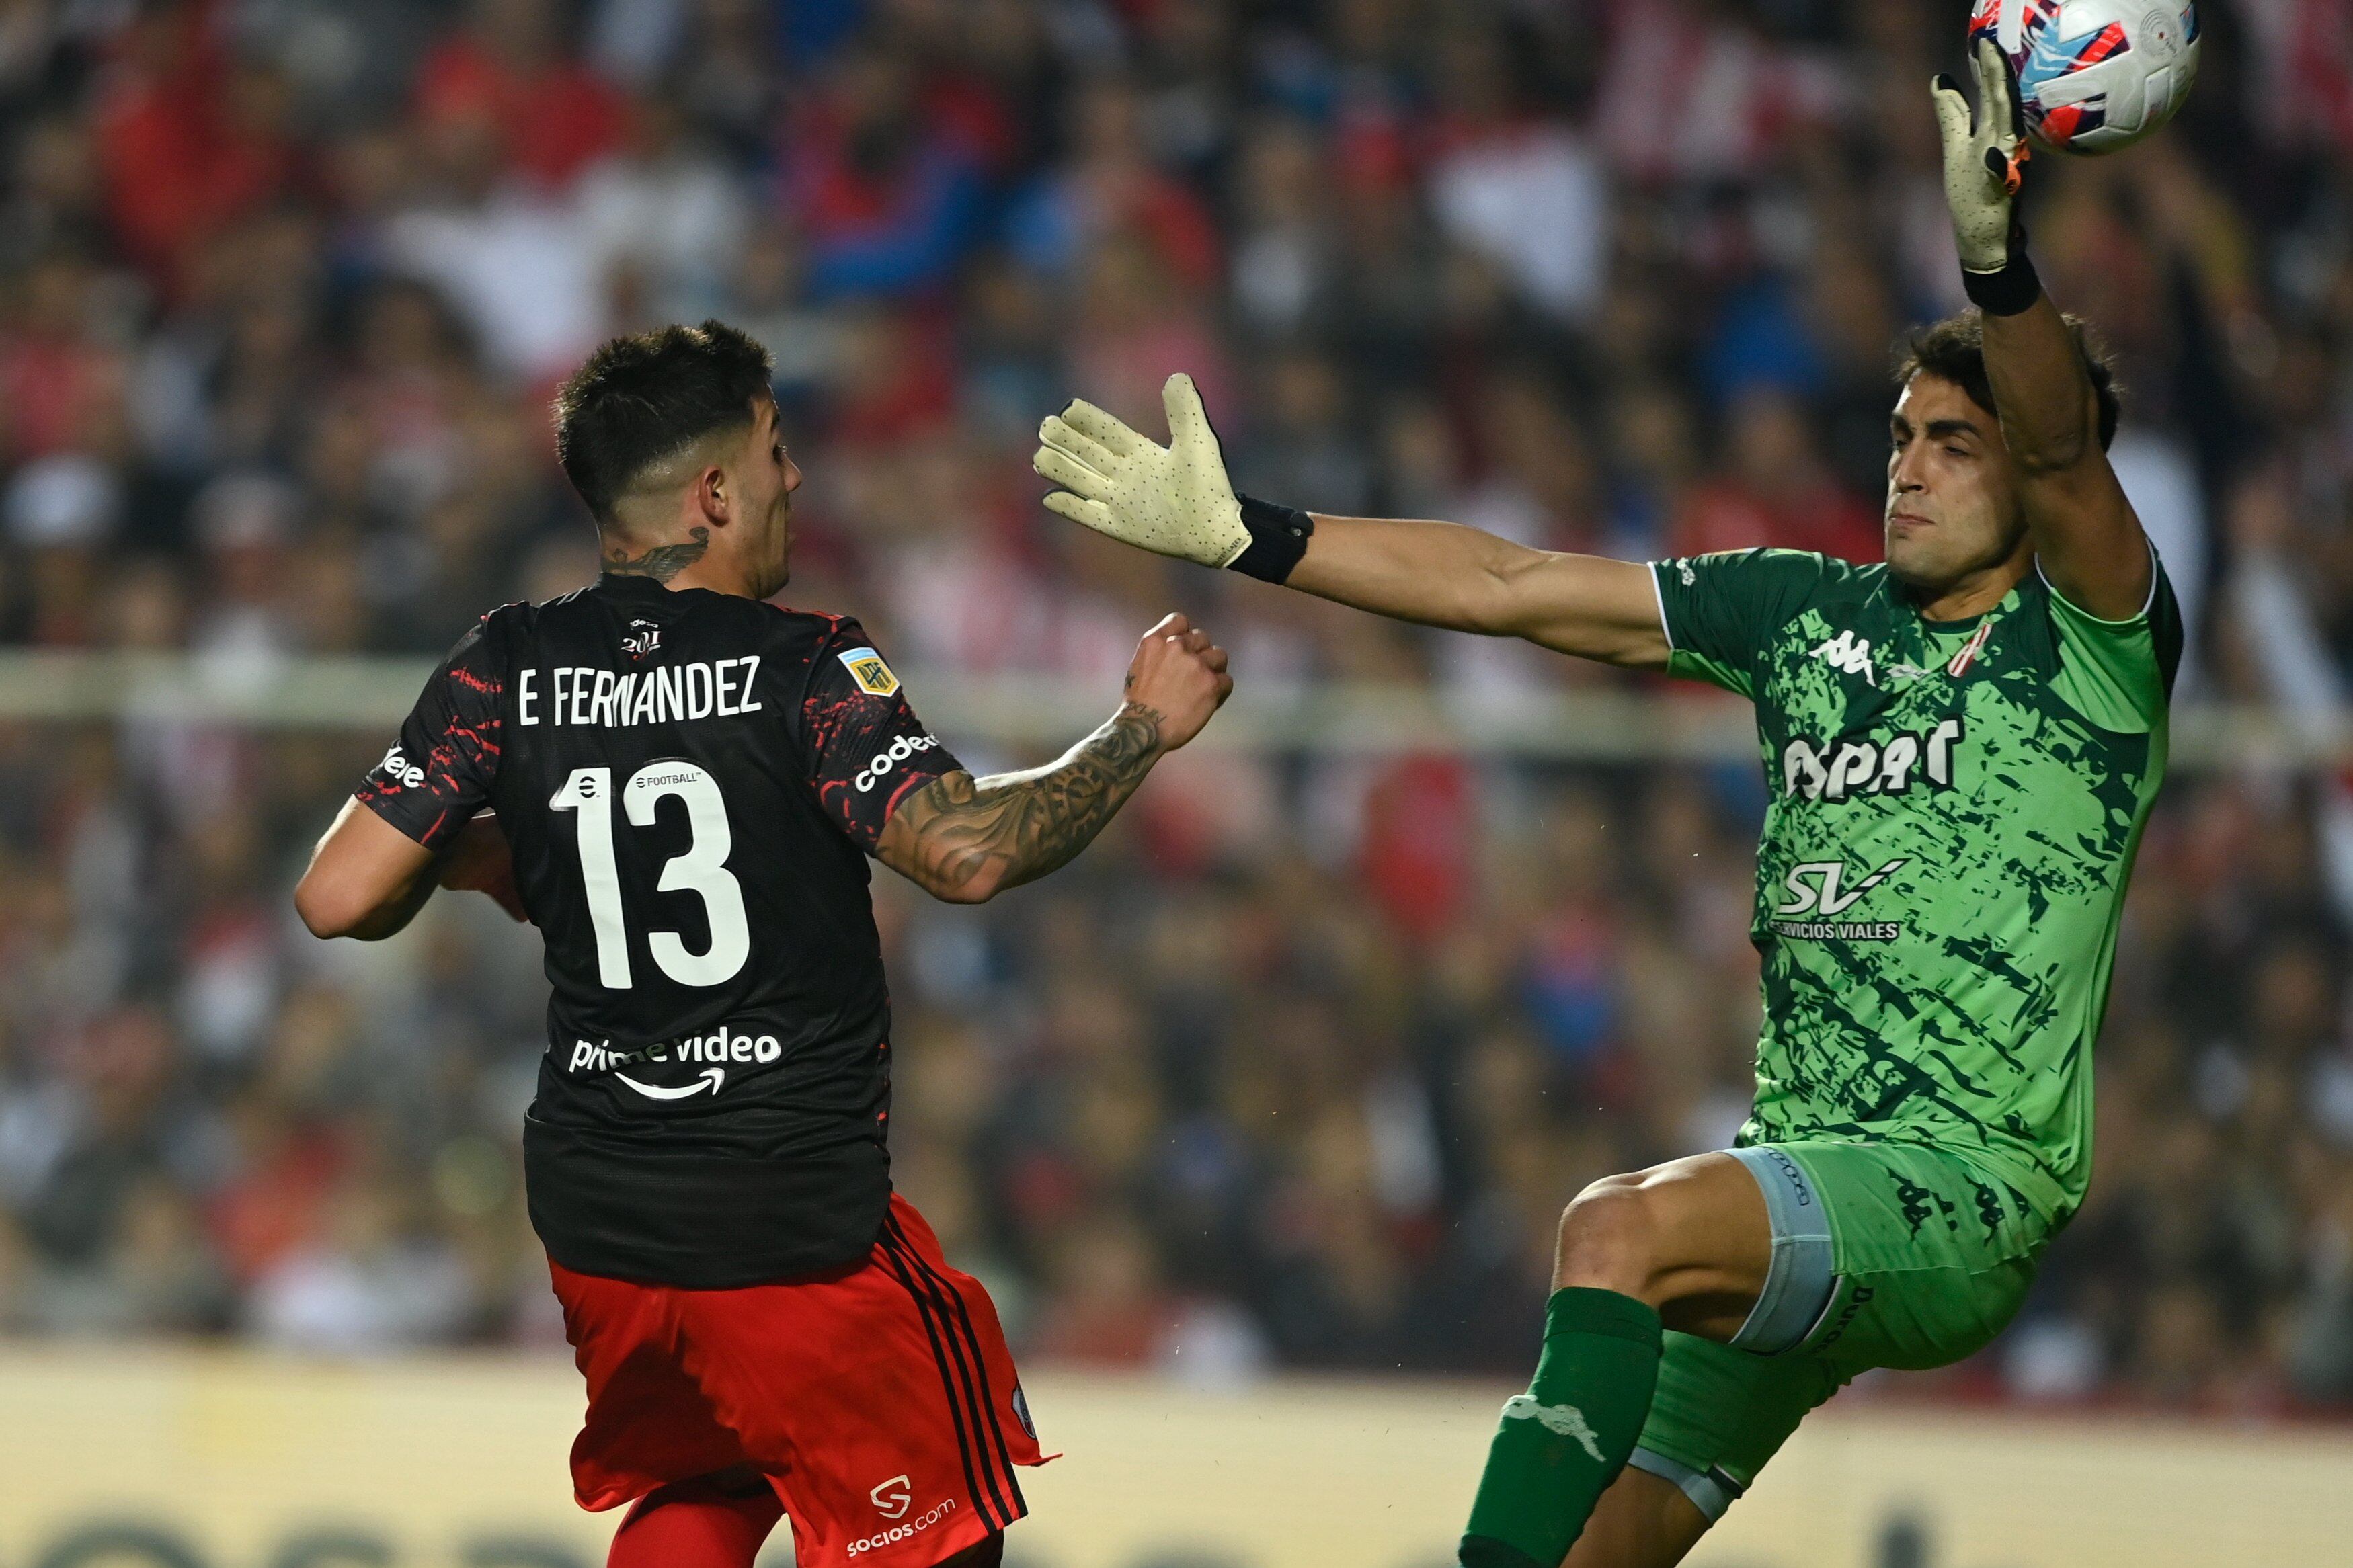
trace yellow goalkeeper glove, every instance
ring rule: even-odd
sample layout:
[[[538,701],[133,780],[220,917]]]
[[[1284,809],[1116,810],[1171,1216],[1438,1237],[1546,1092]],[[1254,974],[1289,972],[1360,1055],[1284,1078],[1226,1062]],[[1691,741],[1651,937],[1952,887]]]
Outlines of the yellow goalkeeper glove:
[[[1976,42],[1973,59],[1979,96],[1975,113],[1957,81],[1942,73],[1932,80],[1932,97],[1942,138],[1944,182],[1967,293],[1986,313],[2013,315],[2029,308],[2041,294],[2040,282],[2025,253],[2025,233],[2016,216],[2016,201],[2029,152],[2016,79],[1997,42],[1987,37]]]
[[[1048,509],[1121,542],[1213,567],[1230,566],[1252,542],[1198,391],[1188,374],[1170,375],[1162,393],[1172,440],[1164,447],[1088,401],[1074,399],[1062,412],[1043,420],[1033,466],[1039,474],[1061,488],[1044,498]]]

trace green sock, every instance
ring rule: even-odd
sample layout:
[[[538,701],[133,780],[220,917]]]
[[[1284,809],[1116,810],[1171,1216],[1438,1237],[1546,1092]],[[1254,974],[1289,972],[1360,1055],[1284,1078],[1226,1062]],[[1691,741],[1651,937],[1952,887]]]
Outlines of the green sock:
[[[1564,1287],[1548,1299],[1544,1348],[1529,1392],[1506,1403],[1458,1554],[1464,1568],[1557,1568],[1605,1490],[1630,1457],[1652,1400],[1661,1356],[1662,1325],[1656,1310],[1634,1298],[1601,1289]]]

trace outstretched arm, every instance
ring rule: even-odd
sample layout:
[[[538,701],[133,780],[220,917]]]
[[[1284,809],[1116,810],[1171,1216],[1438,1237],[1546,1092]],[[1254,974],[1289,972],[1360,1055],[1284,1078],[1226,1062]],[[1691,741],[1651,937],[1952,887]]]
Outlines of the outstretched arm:
[[[1062,488],[1045,498],[1047,508],[1115,539],[1162,553],[1233,569],[1375,613],[1455,630],[1522,637],[1551,648],[1625,666],[1662,668],[1670,652],[1649,572],[1640,564],[1532,550],[1484,532],[1447,522],[1313,516],[1239,498],[1230,488],[1217,439],[1190,378],[1178,373],[1163,388],[1172,441],[1164,447],[1094,405],[1078,400],[1042,423],[1036,470]]]
[[[1531,549],[1470,527],[1440,521],[1346,518],[1318,515],[1303,556],[1286,579],[1288,585],[1327,599],[1392,617],[1481,635],[1519,637],[1556,650],[1630,668],[1664,668],[1670,651],[1650,570],[1640,563]]]
[[[1225,654],[1181,616],[1171,615],[1145,637],[1129,671],[1122,707],[1109,721],[1051,765],[980,778],[960,771],[937,778],[902,802],[884,828],[875,853],[883,862],[945,901],[977,902],[1060,868],[1093,840],[1161,758],[1196,735],[1232,689]]]
[[[1992,40],[1980,40],[1974,59],[1979,91],[1976,114],[1952,79],[1939,76],[1931,86],[1944,144],[1945,181],[1968,291],[1981,311],[1987,374],[2038,561],[2046,577],[2072,602],[2103,619],[2125,619],[2138,614],[2147,602],[2153,573],[2147,542],[2106,458],[2100,437],[2097,398],[2077,335],[2042,290],[2025,250],[2013,204],[2026,154],[2015,77]]]

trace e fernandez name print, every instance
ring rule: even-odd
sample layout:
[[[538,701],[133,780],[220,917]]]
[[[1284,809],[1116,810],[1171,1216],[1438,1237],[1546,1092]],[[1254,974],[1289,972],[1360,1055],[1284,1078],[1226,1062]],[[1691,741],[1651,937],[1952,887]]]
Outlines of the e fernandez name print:
[[[517,724],[619,727],[741,715],[761,710],[764,704],[753,695],[760,654],[621,672],[582,666],[558,666],[549,669],[527,667],[518,672]]]

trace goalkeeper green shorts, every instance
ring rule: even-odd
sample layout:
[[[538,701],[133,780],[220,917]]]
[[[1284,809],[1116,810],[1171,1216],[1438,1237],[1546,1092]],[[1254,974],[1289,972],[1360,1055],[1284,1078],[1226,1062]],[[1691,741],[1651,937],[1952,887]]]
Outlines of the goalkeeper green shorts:
[[[2017,1312],[2053,1226],[2021,1196],[1952,1154],[1915,1144],[1809,1142],[1732,1149],[1763,1187],[1774,1232],[1774,1256],[1759,1301],[1730,1344],[1668,1331],[1652,1407],[1630,1464],[1676,1484],[1712,1520],[1720,1518],[1806,1415],[1860,1372],[1876,1368],[1926,1369],[1961,1360],[1989,1343]]]

